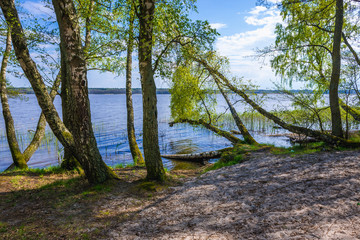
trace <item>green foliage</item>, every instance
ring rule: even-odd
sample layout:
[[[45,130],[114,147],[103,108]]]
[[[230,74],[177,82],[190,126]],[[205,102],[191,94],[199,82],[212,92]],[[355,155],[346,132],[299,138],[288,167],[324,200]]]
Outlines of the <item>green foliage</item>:
[[[191,45],[203,50],[210,50],[218,34],[215,29],[212,29],[207,21],[193,20],[189,17],[190,12],[196,11],[196,1],[192,0],[177,0],[173,1],[160,1],[156,4],[154,23],[154,57],[156,65],[155,66],[158,75],[165,78],[170,78],[174,70],[174,62],[179,62],[185,56],[184,47]]]
[[[271,62],[272,67],[278,75],[282,76],[284,81],[291,84],[293,80],[298,81],[305,81],[310,88],[315,85],[319,91],[323,91],[327,89],[327,77],[331,72],[331,56],[330,52],[332,47],[332,34],[322,30],[325,29],[331,30],[334,23],[330,20],[334,13],[335,6],[333,2],[318,0],[314,1],[310,4],[306,2],[289,3],[288,0],[282,0],[281,15],[285,24],[283,25],[279,24],[276,28],[276,36],[275,49],[279,49],[279,54],[276,55]]]
[[[276,38],[275,45],[264,50],[263,53],[272,54],[273,58],[271,64],[277,75],[281,76],[283,83],[287,83],[291,86],[293,81],[304,81],[306,89],[312,89],[317,93],[321,94],[328,89],[332,66],[332,54],[333,34],[335,22],[335,1],[318,0],[310,1],[300,1],[282,0],[279,5],[284,24],[278,24],[276,28]],[[349,3],[345,3],[344,25],[343,31],[347,38],[356,39],[360,30],[358,23],[360,19],[358,16],[359,10],[354,4]],[[342,49],[343,54],[348,56],[344,63],[349,64],[354,62],[353,56],[349,54],[344,43]],[[342,68],[344,71],[347,67],[343,64]],[[341,82],[346,80],[343,74]]]
[[[178,67],[175,72],[173,76],[172,83],[170,90],[171,96],[171,101],[170,105],[171,111],[171,117],[174,119],[198,119],[202,113],[199,110],[198,105],[202,97],[204,97],[204,93],[199,87],[200,80],[192,75],[188,67]]]
[[[88,70],[98,70],[104,72],[111,72],[119,74],[124,70],[126,58],[121,54],[126,50],[125,42],[120,40],[123,39],[124,26],[122,21],[126,18],[123,13],[112,7],[113,1],[108,0],[104,0],[99,4],[93,0],[76,0],[75,3],[77,10],[81,32],[84,40],[84,50],[88,65],[89,65]]]
[[[321,106],[309,108],[297,106],[292,110],[286,110],[273,113],[278,116],[288,123],[310,128],[314,128],[319,129],[325,131],[331,129],[331,112],[329,107],[321,107]],[[358,128],[359,122],[355,120],[352,116],[348,116],[349,126],[350,129]],[[346,117],[346,112],[341,108],[341,115],[344,120]]]

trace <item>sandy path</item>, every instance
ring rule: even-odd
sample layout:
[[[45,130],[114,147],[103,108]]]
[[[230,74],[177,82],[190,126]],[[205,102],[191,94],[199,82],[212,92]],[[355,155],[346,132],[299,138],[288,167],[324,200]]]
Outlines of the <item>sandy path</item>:
[[[342,152],[322,153],[293,157],[274,156],[266,153],[253,153],[248,162],[206,173],[199,178],[190,180],[170,195],[138,213],[135,218],[116,227],[109,232],[109,238],[114,239],[360,239],[360,181],[360,152],[356,151]]]

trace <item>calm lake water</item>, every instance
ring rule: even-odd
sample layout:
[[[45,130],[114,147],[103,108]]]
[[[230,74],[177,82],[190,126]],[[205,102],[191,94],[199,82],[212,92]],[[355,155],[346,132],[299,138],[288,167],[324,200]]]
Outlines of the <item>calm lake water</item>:
[[[93,127],[99,148],[105,162],[109,165],[124,164],[124,165],[132,163],[132,159],[127,140],[126,121],[126,108],[125,95],[90,95]],[[170,94],[158,94],[159,145],[162,154],[187,153],[194,153],[220,149],[231,146],[230,142],[223,138],[218,136],[207,130],[199,128],[194,128],[185,124],[176,125],[170,128],[168,124],[171,120],[170,111]],[[19,142],[23,150],[31,140],[31,134],[35,130],[38,118],[41,112],[36,100],[35,95],[26,95],[27,100],[15,99],[10,99],[10,106],[15,122]],[[48,128],[45,139],[40,149],[34,154],[29,163],[29,167],[46,167],[52,165],[57,165],[63,154],[61,145],[51,133]],[[11,155],[7,143],[3,117],[1,114],[0,121],[0,171],[5,170],[12,162]],[[136,94],[133,96],[135,116],[135,125],[139,147],[142,149],[142,102],[141,95]],[[261,143],[266,143],[273,144],[277,146],[291,146],[286,137],[269,137],[264,133],[252,132],[256,140]],[[265,109],[270,110],[281,107],[286,108],[290,107],[290,102],[280,95],[274,94],[269,96],[270,101],[266,101],[264,105]],[[227,107],[221,96],[217,96],[218,100],[217,111],[222,111]],[[251,108],[245,106],[242,102],[235,105],[239,112],[247,111]],[[177,162],[163,159],[165,167],[169,169],[173,168]],[[61,103],[58,97],[55,100],[55,105],[61,116]],[[224,126],[229,129],[237,129],[231,125]],[[274,130],[270,133],[276,133],[283,130]]]

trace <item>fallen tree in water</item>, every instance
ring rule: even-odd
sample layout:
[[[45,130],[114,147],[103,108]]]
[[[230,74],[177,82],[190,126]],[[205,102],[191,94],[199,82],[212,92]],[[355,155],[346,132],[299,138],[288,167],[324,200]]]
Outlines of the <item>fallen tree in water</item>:
[[[241,120],[233,105],[230,101],[227,95],[220,85],[220,82],[218,78],[214,76],[214,80],[217,86],[225,100],[230,110],[232,116],[241,134],[244,138],[244,141],[249,144],[258,144],[248,131],[247,129]]]
[[[257,111],[261,114],[274,122],[283,128],[291,132],[308,136],[330,144],[339,145],[347,147],[359,147],[360,143],[352,141],[332,135],[327,133],[307,128],[286,123],[281,119],[273,114],[267,111],[256,103],[251,99],[249,97],[245,92],[238,88],[233,85],[222,73],[215,68],[211,67],[205,60],[194,56],[192,56],[193,60],[197,62],[203,66],[209,73],[215,77],[219,77],[222,82],[221,83],[240,96],[251,106]]]
[[[176,119],[178,120],[169,123],[169,124],[171,127],[175,124],[180,123],[187,123],[191,125],[198,126],[202,126],[211,131],[227,139],[234,144],[244,143],[244,141],[234,136],[230,133],[226,131],[222,130],[211,124],[206,122],[205,121],[201,119],[199,120],[181,119]]]
[[[360,121],[360,111],[359,111],[356,109],[352,107],[351,107],[343,102],[344,101],[340,101],[340,106],[356,120],[356,121]]]

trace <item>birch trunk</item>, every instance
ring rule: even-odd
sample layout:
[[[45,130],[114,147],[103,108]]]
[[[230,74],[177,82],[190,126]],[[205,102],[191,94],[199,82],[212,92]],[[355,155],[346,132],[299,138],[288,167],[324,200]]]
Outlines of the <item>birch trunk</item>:
[[[71,64],[74,75],[74,88],[69,90],[74,98],[74,117],[78,120],[76,134],[71,134],[59,117],[53,103],[35,63],[30,56],[25,37],[14,2],[14,0],[1,0],[0,5],[7,22],[12,28],[12,40],[17,58],[36,95],[39,104],[50,127],[55,135],[65,148],[69,148],[74,155],[79,161],[84,171],[89,182],[94,183],[102,182],[110,178],[116,178],[115,174],[108,168],[102,160],[96,147],[96,142],[91,127],[88,104],[87,91],[86,73],[83,72],[84,65],[81,58],[81,52],[79,56],[71,51],[77,48],[76,41],[71,41],[78,36],[77,32],[70,29],[76,25],[72,25],[76,19],[75,15],[68,16],[74,13],[73,2],[55,1],[55,9],[57,9],[57,16],[61,30],[65,20],[66,22],[65,26],[70,23],[70,27],[65,34],[62,30],[62,40],[68,43],[67,47],[71,54],[67,60],[71,60]]]
[[[11,49],[11,32],[9,27],[7,37],[6,46],[1,67],[0,91],[1,97],[1,101],[3,112],[4,119],[6,127],[7,137],[8,142],[10,151],[12,155],[13,163],[6,170],[12,169],[16,167],[22,169],[27,168],[27,163],[40,145],[41,141],[45,134],[46,120],[44,114],[42,113],[39,118],[36,130],[32,139],[32,140],[22,154],[16,136],[15,128],[13,120],[8,102],[6,84],[6,71],[8,59]],[[58,75],[55,81],[51,90],[50,96],[53,101],[55,97],[60,84],[60,75]]]
[[[218,78],[214,77],[214,79],[222,95],[226,101],[231,113],[234,120],[240,132],[244,138],[245,142],[249,144],[258,144],[248,131],[247,129],[241,120],[239,116],[234,107],[230,101],[227,95],[222,88],[219,82]]]
[[[88,87],[86,61],[81,43],[80,30],[77,20],[75,6],[72,0],[53,0],[53,3],[60,31],[61,49],[62,63],[63,61],[62,72],[62,82],[67,83],[66,94],[67,102],[66,107],[69,114],[68,119],[72,125],[70,130],[74,138],[77,155],[76,158],[80,163],[89,182],[94,183],[103,182],[108,179],[114,178],[115,174],[109,169],[103,161],[99,151],[97,147],[97,143],[93,132],[91,120],[90,105],[88,94]]]
[[[134,15],[131,10],[129,26],[129,32],[127,48],[126,76],[126,96],[127,118],[127,129],[129,145],[133,160],[136,165],[144,165],[144,160],[141,152],[136,141],[135,129],[134,124],[134,113],[132,95],[132,57],[134,41]]]
[[[341,64],[341,45],[343,22],[343,11],[344,13],[343,4],[343,0],[336,0],[335,26],[333,41],[332,62],[332,71],[330,83],[329,94],[330,106],[331,112],[332,130],[332,134],[338,137],[343,137],[343,133],[341,115],[339,103],[339,99],[338,92],[340,78]]]
[[[140,0],[140,11],[139,16],[140,24],[139,47],[139,67],[141,78],[143,101],[143,144],[145,159],[145,163],[147,170],[147,178],[152,180],[165,181],[165,173],[161,159],[158,141],[157,103],[156,88],[154,78],[154,73],[152,67],[152,56],[153,34],[153,19],[155,7],[155,0]]]
[[[1,68],[0,81],[0,85],[1,101],[4,120],[5,124],[6,132],[7,139],[12,157],[15,167],[22,169],[27,168],[27,164],[22,153],[21,152],[16,136],[14,121],[11,114],[10,109],[8,102],[6,84],[6,71],[8,60],[11,50],[11,31],[9,26],[7,34],[5,53],[4,51],[3,58]]]

